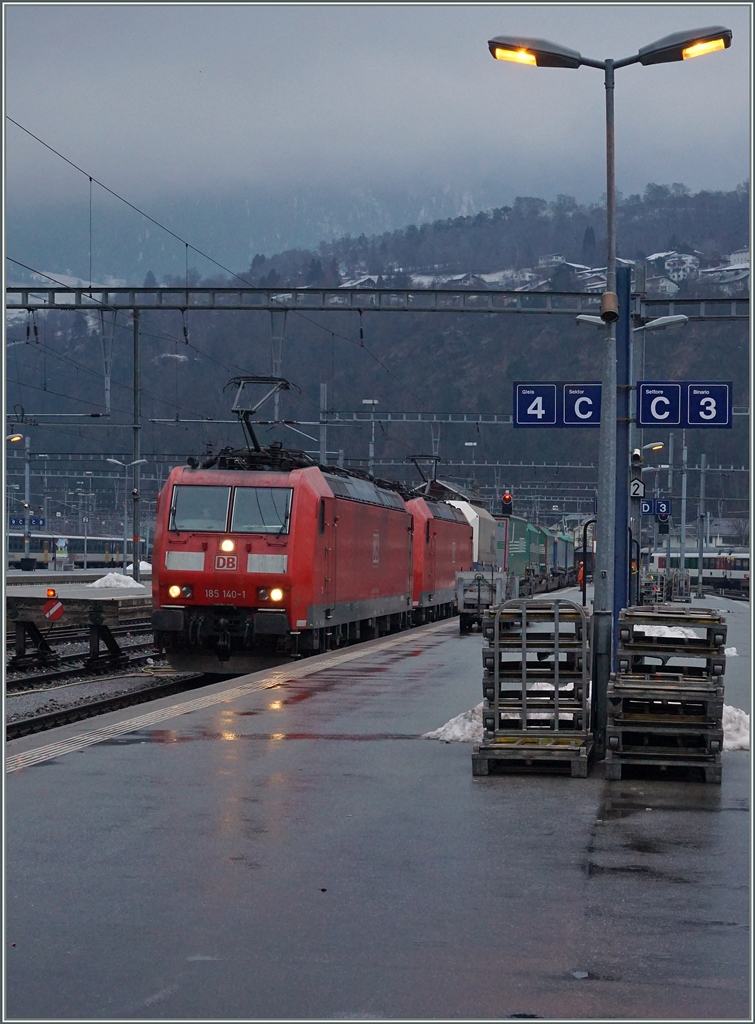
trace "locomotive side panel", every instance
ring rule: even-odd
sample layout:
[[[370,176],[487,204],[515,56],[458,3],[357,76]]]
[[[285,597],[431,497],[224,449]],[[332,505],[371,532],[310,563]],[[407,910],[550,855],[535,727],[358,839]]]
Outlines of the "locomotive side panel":
[[[332,581],[332,596],[329,604],[313,603],[308,610],[308,624],[314,626],[342,624],[408,611],[411,588],[409,569],[411,554],[410,516],[403,510],[361,503],[337,496],[333,500]]]

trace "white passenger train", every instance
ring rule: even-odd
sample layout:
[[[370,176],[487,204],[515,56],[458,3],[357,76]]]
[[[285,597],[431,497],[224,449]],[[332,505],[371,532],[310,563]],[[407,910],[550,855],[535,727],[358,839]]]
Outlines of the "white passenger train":
[[[705,548],[703,552],[703,584],[717,589],[749,591],[749,572],[750,566],[749,549],[719,546]],[[652,574],[666,571],[667,552],[663,549],[650,553],[647,570]],[[698,576],[698,549],[687,548],[685,552],[685,569],[690,572],[691,584],[696,584]],[[670,570],[680,569],[680,550],[672,549],[670,559]]]

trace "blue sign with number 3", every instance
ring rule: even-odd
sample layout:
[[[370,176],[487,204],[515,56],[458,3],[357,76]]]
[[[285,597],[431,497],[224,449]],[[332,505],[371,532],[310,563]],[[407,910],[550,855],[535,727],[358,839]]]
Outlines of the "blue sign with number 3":
[[[674,382],[640,381],[637,388],[637,422],[639,427],[727,428],[732,428],[732,405],[733,391],[731,382]]]

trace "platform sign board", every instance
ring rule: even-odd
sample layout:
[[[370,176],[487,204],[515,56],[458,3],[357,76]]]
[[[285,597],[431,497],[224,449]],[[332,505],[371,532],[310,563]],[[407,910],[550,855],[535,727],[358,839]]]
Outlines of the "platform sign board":
[[[637,423],[639,427],[726,428],[732,428],[732,382],[674,382],[640,381],[637,390]]]
[[[694,382],[687,385],[687,423],[689,427],[731,427],[732,423],[730,409],[731,383],[713,382]]]
[[[25,524],[25,517],[11,516],[9,522],[11,527],[23,527]]]
[[[652,515],[654,511],[654,501],[646,499],[641,501],[641,515]]]
[[[514,426],[548,426],[552,427],[557,425],[557,400],[558,386],[554,383],[514,383],[514,413],[513,422]]]
[[[520,427],[600,427],[601,384],[597,382],[560,382],[515,382],[513,400],[513,426]]]
[[[670,515],[672,511],[672,503],[670,499],[654,499],[654,511],[656,515]]]
[[[562,396],[563,426],[600,426],[601,398],[602,388],[599,383],[585,383],[583,384],[563,384]]]
[[[682,425],[682,384],[670,382],[638,382],[638,414],[637,421],[639,426],[660,426],[677,427]]]
[[[45,519],[41,517],[30,517],[30,526],[37,528],[45,528]]]

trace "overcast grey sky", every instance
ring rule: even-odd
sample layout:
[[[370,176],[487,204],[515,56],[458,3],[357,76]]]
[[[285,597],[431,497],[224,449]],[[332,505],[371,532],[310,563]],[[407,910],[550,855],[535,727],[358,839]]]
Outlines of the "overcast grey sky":
[[[429,183],[461,185],[500,175],[509,196],[567,193],[591,202],[604,193],[604,94],[601,71],[526,68],[491,59],[486,43],[492,35],[520,33],[557,41],[593,58],[622,57],[673,31],[723,23],[734,31],[731,49],[695,60],[652,67],[631,66],[616,72],[617,188],[625,194],[642,191],[647,182],[684,182],[693,189],[730,189],[750,175],[750,5],[655,5],[287,5],[5,5],[5,111],[115,189],[141,203],[158,194],[211,188],[214,192],[279,183],[358,182],[406,187]],[[6,193],[8,204],[51,198],[83,199],[86,182],[10,124],[6,129]]]

